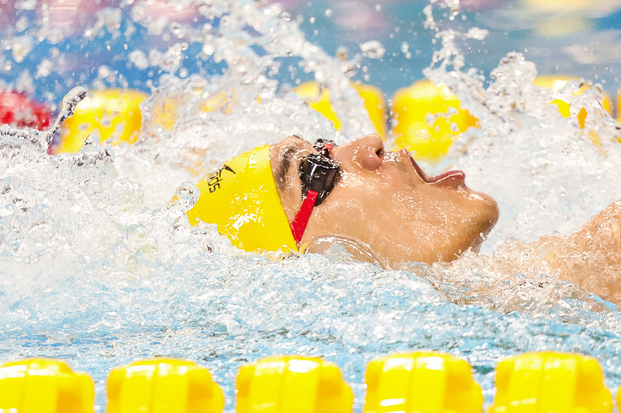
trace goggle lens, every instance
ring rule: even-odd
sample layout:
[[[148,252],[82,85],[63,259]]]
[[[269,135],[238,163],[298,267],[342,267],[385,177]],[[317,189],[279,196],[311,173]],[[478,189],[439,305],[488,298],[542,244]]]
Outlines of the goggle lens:
[[[308,155],[300,162],[299,174],[302,184],[302,197],[305,198],[310,189],[318,193],[314,206],[318,206],[323,202],[338,182],[340,178],[340,166],[331,157],[332,148],[336,146],[333,141],[320,139],[312,146],[322,153]]]
[[[299,169],[299,174],[302,185],[302,195],[303,203],[294,220],[291,224],[292,234],[297,244],[300,243],[311,215],[314,207],[321,204],[333,189],[340,179],[340,166],[331,158],[332,150],[336,145],[333,141],[320,139],[313,146],[319,153],[309,155],[302,159]]]

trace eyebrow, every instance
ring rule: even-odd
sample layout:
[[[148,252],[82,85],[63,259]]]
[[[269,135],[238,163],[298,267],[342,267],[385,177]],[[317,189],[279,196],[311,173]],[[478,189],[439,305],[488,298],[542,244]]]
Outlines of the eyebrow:
[[[295,155],[301,150],[301,146],[308,142],[296,135],[291,135],[289,138],[293,141],[287,145],[280,148],[280,152],[276,159],[276,161],[273,169],[273,173],[276,186],[279,193],[284,192],[286,188],[287,179],[286,178],[293,163]]]
[[[295,155],[299,150],[299,146],[291,145],[281,148],[281,152],[278,157],[277,162],[274,173],[275,182],[277,187],[277,190],[281,192],[285,190],[285,178],[288,172],[291,167],[293,159]]]

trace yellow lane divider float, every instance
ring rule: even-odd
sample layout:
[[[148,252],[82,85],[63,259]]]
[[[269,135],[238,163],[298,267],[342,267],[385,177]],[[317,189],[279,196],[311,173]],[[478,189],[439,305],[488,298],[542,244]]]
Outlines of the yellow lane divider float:
[[[162,358],[135,362],[128,365],[113,369],[109,376],[107,389],[108,397],[108,413],[155,413],[164,412],[171,413],[222,412],[224,405],[224,397],[221,389],[212,379],[210,372],[205,368],[189,361]]]
[[[483,398],[480,386],[474,381],[470,365],[465,361],[450,355],[434,352],[411,352],[391,355],[374,359],[368,364],[365,378],[367,391],[363,413],[477,413],[482,411]],[[611,393],[604,385],[602,369],[595,359],[575,354],[541,352],[518,355],[501,361],[496,368],[496,398],[487,413],[610,413],[612,409]],[[275,356],[241,366],[237,376],[237,413],[352,413],[353,394],[337,366],[318,357],[292,356]],[[189,361],[161,358],[136,362],[113,369],[108,378],[108,413],[222,413],[224,406],[224,394],[207,369]],[[94,383],[86,374],[73,372],[65,362],[45,359],[31,359],[0,364],[0,412],[26,413],[93,413]]]
[[[142,119],[139,105],[149,96],[141,91],[126,89],[109,89],[98,91],[90,91],[86,98],[78,104],[74,116],[66,121],[61,131],[60,140],[54,149],[54,153],[70,152],[75,153],[80,149],[88,136],[93,133],[99,134],[102,143],[110,139],[112,146],[124,143],[132,144],[136,141],[140,133]],[[357,90],[364,101],[366,108],[378,134],[386,141],[387,136],[386,127],[386,106],[383,94],[379,88],[369,85],[352,83],[352,86]],[[320,89],[318,82],[305,82],[294,89],[309,105],[332,121],[336,129],[340,131],[341,121],[337,117],[330,103],[330,93],[328,89]],[[178,97],[166,97],[162,103],[153,107],[152,122],[169,131],[173,130],[179,105],[185,102]],[[231,113],[231,105],[237,104],[235,97],[220,92],[204,102],[199,109],[204,112],[216,112]]]
[[[393,96],[391,109],[392,117],[392,132],[395,137],[395,145],[399,148],[403,148],[414,153],[416,158],[428,161],[436,161],[446,154],[449,148],[459,134],[471,127],[479,127],[479,121],[461,108],[458,98],[443,84],[437,86],[429,81],[424,80],[416,82],[408,88],[398,90]]]
[[[479,121],[466,110],[462,109],[458,98],[443,83],[437,86],[426,80],[416,82],[409,87],[398,90],[393,96],[391,109],[392,115],[392,134],[394,135],[396,147],[403,148],[413,152],[417,158],[433,162],[442,158],[459,135],[471,127],[479,127]],[[564,87],[573,78],[566,76],[538,76],[532,84],[557,91]],[[570,104],[560,99],[555,99],[549,103],[557,105],[560,113],[565,117],[571,117]],[[612,116],[613,111],[612,102],[609,96],[604,93],[603,106]],[[580,126],[584,129],[587,110],[582,107],[577,116]],[[585,85],[577,91],[575,95],[583,94],[589,87]],[[618,101],[621,105],[621,94]]]
[[[378,134],[383,140],[387,139],[386,123],[387,123],[385,99],[381,90],[375,86],[351,82],[351,86],[358,91],[359,95],[363,99],[365,107],[375,127]],[[313,81],[309,81],[301,84],[292,90],[306,101],[310,107],[314,109],[332,121],[336,130],[341,130],[341,120],[337,118],[330,101],[331,94],[329,88],[321,88],[317,82]]]
[[[442,158],[459,135],[471,127],[479,127],[479,121],[462,108],[458,99],[444,84],[436,85],[424,79],[397,91],[393,96],[391,108],[391,132],[397,149],[404,148],[414,153],[417,158],[433,162]],[[139,106],[148,96],[143,92],[127,89],[111,89],[92,92],[78,105],[75,115],[66,121],[61,131],[60,140],[53,153],[68,152],[76,153],[90,134],[98,133],[102,142],[109,140],[112,145],[135,142],[141,132],[141,112]],[[364,100],[365,107],[378,133],[384,140],[388,140],[386,106],[382,91],[373,85],[351,83]],[[295,87],[294,91],[314,109],[333,122],[336,129],[340,130],[342,120],[338,119],[330,101],[330,90],[321,87],[317,82],[311,81]],[[175,123],[178,106],[184,102],[178,97],[166,97],[163,103],[154,107],[151,121],[171,132]],[[235,98],[221,92],[201,104],[200,111],[231,113],[231,106],[236,104]],[[557,91],[562,89],[572,78],[567,76],[539,76],[532,84]],[[565,117],[570,117],[572,113],[569,103],[557,98],[549,103],[558,106],[559,112]],[[587,111],[583,107],[576,114],[581,128],[585,127]],[[613,109],[611,98],[604,92],[603,107],[612,115]],[[582,93],[590,87],[586,85],[576,91],[575,96]],[[618,98],[621,106],[621,93]]]
[[[139,91],[127,89],[110,89],[98,91],[89,91],[87,97],[78,104],[74,115],[64,123],[60,133],[60,140],[53,153],[67,152],[76,153],[82,146],[87,137],[93,133],[98,133],[102,143],[109,139],[112,145],[118,145],[122,143],[133,143],[138,139],[141,126],[141,113],[139,105],[147,98],[147,94]]]
[[[557,91],[561,90],[570,81],[579,79],[566,76],[541,76],[536,78],[533,84]],[[554,104],[558,106],[559,113],[566,118],[572,117],[572,109],[567,101],[559,99],[555,99],[549,104]],[[588,129],[586,134],[595,146],[606,156],[606,153],[602,145],[600,135],[593,129]],[[574,112],[581,129],[585,129],[588,112],[584,107]],[[602,106],[612,117],[613,113],[613,105],[610,96],[604,92],[602,102]],[[587,85],[583,85],[580,89],[574,91],[573,95],[577,96],[582,94],[591,87]]]
[[[376,359],[369,363],[366,374],[367,393],[364,413],[407,412],[449,412],[478,413],[482,411],[483,397],[480,386],[474,382],[470,365],[465,361],[450,355],[431,352],[416,352],[412,353],[396,354]]]
[[[357,90],[374,125],[378,134],[386,141],[387,135],[386,126],[387,122],[386,105],[382,91],[373,85],[359,84],[352,82],[351,86]],[[309,106],[332,121],[336,130],[340,130],[342,121],[337,117],[330,101],[331,94],[328,88],[321,87],[316,81],[308,81],[297,86],[292,90],[307,102]],[[180,106],[188,102],[188,96],[177,96],[173,95],[164,97],[155,103],[151,118],[151,122],[165,130],[172,131],[176,122],[177,113]],[[238,103],[235,91],[231,90],[226,93],[222,91],[208,98],[200,105],[199,109],[204,112],[218,112],[231,115],[233,109]],[[261,103],[261,98],[257,96],[257,102]]]
[[[608,413],[612,411],[612,400],[610,391],[603,384],[603,373],[599,364],[595,359],[572,354],[562,354],[550,352],[519,355],[500,362],[496,370],[496,399],[489,413],[555,412],[562,413]]]
[[[579,79],[566,76],[538,76],[533,82],[534,85],[557,91],[561,90],[570,80],[579,80]],[[567,118],[571,116],[570,104],[560,99],[555,99],[549,104],[556,104],[562,116]],[[612,100],[608,94],[604,93],[603,98],[602,105],[605,110],[613,116],[613,111]],[[577,116],[581,128],[585,128],[585,121],[587,114],[586,108],[581,108]],[[588,85],[584,85],[578,90],[574,92],[574,96],[580,95],[590,88]]]
[[[406,412],[447,412],[480,413],[483,405],[483,396],[480,386],[474,382],[469,364],[465,361],[447,354],[427,352],[396,354],[376,359],[369,363],[366,374],[367,396],[363,413]]]
[[[36,358],[26,360],[6,363],[0,366],[0,412],[15,413],[92,413],[94,400],[94,384],[90,377],[84,373],[75,372],[64,362],[55,360]]]
[[[339,368],[334,364],[317,357],[289,356],[279,356],[266,358],[253,363],[242,366],[237,377],[237,413],[247,413],[259,411],[269,413],[347,413],[352,411],[353,399],[353,394],[348,385],[344,382]]]

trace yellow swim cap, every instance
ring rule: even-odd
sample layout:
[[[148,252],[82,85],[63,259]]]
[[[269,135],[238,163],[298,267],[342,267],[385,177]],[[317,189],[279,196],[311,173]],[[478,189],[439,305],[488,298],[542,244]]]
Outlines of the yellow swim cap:
[[[250,252],[265,251],[281,251],[285,253],[298,250],[276,188],[270,164],[270,146],[261,146],[228,161],[219,170],[205,178],[197,185],[201,192],[200,198],[193,208],[187,212],[191,225],[197,225],[199,220],[217,225],[220,233],[229,237],[233,245]]]

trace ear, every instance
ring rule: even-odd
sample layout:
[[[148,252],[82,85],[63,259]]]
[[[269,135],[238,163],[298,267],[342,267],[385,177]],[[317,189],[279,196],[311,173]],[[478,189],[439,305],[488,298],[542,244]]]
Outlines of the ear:
[[[344,258],[352,258],[356,260],[367,262],[377,265],[385,269],[389,268],[387,264],[365,243],[354,239],[338,236],[333,236],[327,235],[315,239],[303,245],[299,249],[301,253],[316,253],[326,255],[335,255]]]

